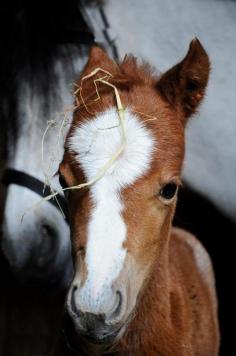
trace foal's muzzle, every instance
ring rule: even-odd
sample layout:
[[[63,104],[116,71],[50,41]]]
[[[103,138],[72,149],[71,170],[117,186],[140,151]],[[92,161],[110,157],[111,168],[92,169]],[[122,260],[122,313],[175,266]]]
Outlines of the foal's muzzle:
[[[120,330],[120,326],[112,325],[107,325],[105,321],[105,316],[100,314],[99,315],[88,313],[81,313],[79,317],[76,321],[76,330],[81,336],[85,338],[90,342],[95,344],[104,343],[109,343],[113,342],[116,338]]]
[[[71,294],[70,300],[68,300],[67,304],[69,313],[72,318],[75,325],[76,330],[80,336],[86,338],[89,342],[97,344],[102,343],[110,343],[114,341],[117,337],[121,329],[122,325],[120,321],[118,323],[119,318],[119,314],[121,310],[122,300],[122,296],[120,291],[116,292],[115,304],[110,313],[106,314],[96,314],[88,312],[82,312],[76,304],[75,298],[76,288],[74,288]]]

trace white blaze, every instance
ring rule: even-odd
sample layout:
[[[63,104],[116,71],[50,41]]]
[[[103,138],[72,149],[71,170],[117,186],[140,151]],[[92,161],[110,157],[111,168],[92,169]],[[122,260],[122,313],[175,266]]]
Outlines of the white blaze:
[[[125,114],[125,129],[127,141],[126,148],[119,158],[115,161],[102,178],[90,187],[91,197],[94,205],[92,209],[87,231],[86,261],[88,274],[87,279],[79,294],[79,305],[84,311],[97,312],[104,312],[112,301],[111,294],[112,283],[118,276],[122,268],[127,253],[123,245],[126,238],[126,226],[121,214],[123,207],[119,190],[132,184],[149,169],[154,147],[154,140],[150,132],[132,112],[126,109]],[[121,135],[118,116],[116,109],[112,108],[77,127],[69,141],[69,149],[75,153],[78,160],[88,181],[94,178],[101,169],[114,154],[121,145]]]

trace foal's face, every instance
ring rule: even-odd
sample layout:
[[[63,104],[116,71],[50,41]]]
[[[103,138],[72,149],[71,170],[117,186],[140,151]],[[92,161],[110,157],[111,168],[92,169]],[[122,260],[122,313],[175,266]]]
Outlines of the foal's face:
[[[138,68],[132,60],[123,65],[123,71],[140,71],[140,81],[132,85],[128,91],[121,91],[122,104],[126,107],[125,116],[126,147],[123,153],[105,172],[102,177],[87,189],[70,191],[68,197],[71,219],[72,242],[74,255],[75,274],[67,299],[67,307],[79,333],[100,341],[110,340],[121,335],[129,319],[137,304],[137,299],[141,294],[150,276],[154,263],[158,263],[164,253],[174,210],[184,152],[184,123],[191,105],[185,107],[181,99],[177,97],[174,109],[167,100],[168,77],[157,81],[149,76],[148,72]],[[79,112],[75,114],[73,125],[67,138],[65,156],[60,168],[61,179],[69,186],[92,180],[118,149],[121,142],[121,136],[117,111],[110,93],[104,95],[94,115],[90,113],[86,118]],[[110,71],[111,61],[98,49],[93,49],[90,60],[85,70],[89,73],[96,67],[107,67]],[[202,95],[207,81],[207,75],[203,87],[195,87],[190,95]],[[204,51],[197,41],[198,50],[207,58]],[[172,87],[171,95],[175,95]]]

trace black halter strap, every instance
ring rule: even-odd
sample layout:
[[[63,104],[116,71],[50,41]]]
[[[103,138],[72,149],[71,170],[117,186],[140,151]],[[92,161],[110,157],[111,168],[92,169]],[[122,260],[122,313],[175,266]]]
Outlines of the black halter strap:
[[[51,191],[49,186],[44,184],[43,182],[36,178],[24,172],[16,170],[16,169],[7,168],[4,173],[2,179],[2,183],[6,186],[13,184],[27,188],[42,197],[44,197],[51,194]],[[52,199],[48,201],[50,203],[59,210],[61,211],[60,206],[66,218],[67,223],[68,221],[68,210],[67,203],[64,197],[60,194],[58,194],[57,199],[59,203],[59,206],[55,199]]]

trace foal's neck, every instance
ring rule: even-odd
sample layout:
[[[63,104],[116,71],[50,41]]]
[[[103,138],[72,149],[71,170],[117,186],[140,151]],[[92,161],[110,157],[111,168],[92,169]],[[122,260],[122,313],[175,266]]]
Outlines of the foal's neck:
[[[127,331],[121,343],[123,348],[127,348],[126,354],[147,355],[143,350],[149,345],[151,340],[155,339],[155,344],[157,344],[157,338],[162,339],[162,335],[165,335],[168,330],[168,323],[171,313],[171,290],[170,277],[169,254],[169,236],[168,238],[161,255],[155,262],[152,270],[143,292],[139,299],[136,314]],[[149,348],[149,355],[156,354],[156,348],[152,353]],[[130,345],[134,345],[134,349],[130,350]]]

